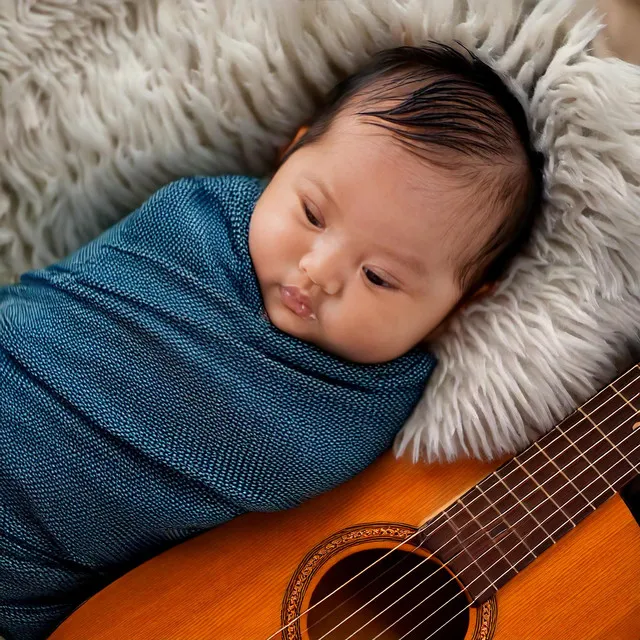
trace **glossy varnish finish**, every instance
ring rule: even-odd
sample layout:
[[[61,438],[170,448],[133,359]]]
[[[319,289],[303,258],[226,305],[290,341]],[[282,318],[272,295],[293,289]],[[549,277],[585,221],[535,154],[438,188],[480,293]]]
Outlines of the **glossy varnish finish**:
[[[168,639],[265,640],[281,627],[283,597],[308,551],[342,529],[373,522],[405,523],[413,527],[438,513],[498,466],[466,461],[450,465],[414,465],[387,454],[352,481],[291,511],[273,514],[249,514],[182,544],[135,569],[89,600],[54,633],[53,640],[149,640]],[[498,640],[640,640],[640,529],[619,496],[614,496],[498,591],[497,625],[493,637]],[[473,638],[474,631],[470,628],[465,639]]]

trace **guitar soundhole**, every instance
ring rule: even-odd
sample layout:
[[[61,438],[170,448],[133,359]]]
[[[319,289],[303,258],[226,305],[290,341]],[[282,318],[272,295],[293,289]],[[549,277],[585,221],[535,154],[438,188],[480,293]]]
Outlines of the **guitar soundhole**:
[[[310,640],[370,640],[374,638],[381,640],[463,640],[469,625],[468,600],[459,585],[440,565],[417,554],[399,550],[394,551],[371,568],[345,585],[345,583],[385,555],[389,549],[368,549],[351,554],[338,562],[321,578],[311,596],[307,631]],[[382,593],[390,584],[399,581]],[[344,586],[331,595],[340,585]]]

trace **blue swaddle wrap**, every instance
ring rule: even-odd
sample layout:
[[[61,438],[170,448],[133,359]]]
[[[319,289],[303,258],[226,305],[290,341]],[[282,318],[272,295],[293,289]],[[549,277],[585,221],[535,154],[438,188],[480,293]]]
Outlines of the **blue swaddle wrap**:
[[[20,283],[0,289],[0,630],[10,640],[42,639],[83,600],[130,567],[184,539],[248,511],[268,511],[289,508],[354,476],[388,448],[420,397],[435,360],[417,349],[389,363],[370,365],[350,363],[278,330],[267,320],[248,248],[249,217],[264,186],[254,177],[184,178],[161,189],[137,210],[89,244],[56,265],[23,275]]]

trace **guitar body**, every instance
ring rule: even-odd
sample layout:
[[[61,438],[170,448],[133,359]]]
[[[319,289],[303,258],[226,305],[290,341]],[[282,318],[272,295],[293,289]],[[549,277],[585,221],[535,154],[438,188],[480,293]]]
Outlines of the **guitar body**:
[[[51,635],[52,640],[205,640],[266,640],[270,638],[317,640],[411,639],[456,640],[640,640],[640,528],[621,499],[616,494],[498,591],[497,595],[476,609],[459,605],[469,602],[459,584],[433,558],[417,566],[417,562],[431,554],[419,547],[415,537],[391,554],[393,562],[385,562],[385,552],[406,540],[424,520],[434,516],[499,465],[468,461],[447,465],[410,464],[387,453],[360,475],[340,487],[287,512],[246,515],[181,544],[136,568],[87,601]],[[376,584],[366,587],[375,576],[357,577],[358,572],[375,561],[380,569]],[[414,566],[415,570],[368,605],[369,600]],[[448,624],[453,605],[464,612]],[[350,583],[331,597],[331,591],[352,578]],[[437,589],[430,601],[420,606],[420,601]],[[347,599],[349,608],[334,609]],[[412,633],[412,627],[434,614]],[[308,615],[297,616],[315,603]],[[399,606],[399,598],[414,587]],[[451,625],[438,633],[441,624]]]

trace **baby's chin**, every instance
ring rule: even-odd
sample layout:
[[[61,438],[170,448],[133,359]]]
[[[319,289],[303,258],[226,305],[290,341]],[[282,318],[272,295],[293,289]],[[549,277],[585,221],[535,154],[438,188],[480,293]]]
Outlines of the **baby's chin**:
[[[316,345],[326,350],[318,336],[319,330],[319,323],[317,318],[302,318],[281,304],[277,304],[266,305],[266,310],[267,316],[270,322],[281,331],[294,337]]]

